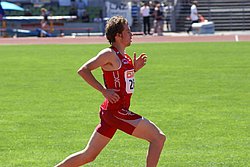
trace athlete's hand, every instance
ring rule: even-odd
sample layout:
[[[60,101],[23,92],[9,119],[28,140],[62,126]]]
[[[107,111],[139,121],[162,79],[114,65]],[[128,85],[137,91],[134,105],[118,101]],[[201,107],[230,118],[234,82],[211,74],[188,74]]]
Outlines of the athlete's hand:
[[[106,90],[102,91],[103,96],[107,99],[108,99],[108,101],[112,103],[112,104],[118,102],[120,98],[119,95],[114,91],[116,90],[110,89],[104,89]]]
[[[144,53],[143,53],[138,57],[136,57],[136,53],[134,51],[134,67],[135,71],[139,71],[145,64],[146,66],[147,59],[147,55]]]

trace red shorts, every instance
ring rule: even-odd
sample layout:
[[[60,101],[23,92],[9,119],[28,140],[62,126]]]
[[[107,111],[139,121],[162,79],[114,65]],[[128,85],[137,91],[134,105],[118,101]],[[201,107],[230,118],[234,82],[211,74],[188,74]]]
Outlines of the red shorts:
[[[138,124],[142,118],[143,117],[139,115],[132,112],[128,110],[123,109],[118,111],[110,111],[100,109],[100,116],[101,120],[100,124],[96,127],[96,131],[105,136],[109,138],[112,138],[114,135],[117,129],[118,129],[128,134],[132,135],[133,132],[135,128]]]

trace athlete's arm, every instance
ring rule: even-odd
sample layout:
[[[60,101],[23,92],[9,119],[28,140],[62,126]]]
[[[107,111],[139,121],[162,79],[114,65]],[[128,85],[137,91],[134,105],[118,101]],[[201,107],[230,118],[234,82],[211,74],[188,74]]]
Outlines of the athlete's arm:
[[[78,74],[90,85],[94,88],[102,93],[104,97],[108,99],[111,103],[116,103],[119,99],[119,95],[115,93],[115,91],[110,89],[106,89],[94,76],[91,71],[94,70],[99,67],[104,67],[109,64],[112,64],[113,55],[112,55],[113,53],[109,51],[107,49],[102,51],[95,57],[94,57],[88,61],[78,70]]]
[[[136,54],[134,51],[134,68],[135,72],[139,71],[140,69],[146,65],[147,57],[148,56],[144,53],[141,54],[137,59]]]

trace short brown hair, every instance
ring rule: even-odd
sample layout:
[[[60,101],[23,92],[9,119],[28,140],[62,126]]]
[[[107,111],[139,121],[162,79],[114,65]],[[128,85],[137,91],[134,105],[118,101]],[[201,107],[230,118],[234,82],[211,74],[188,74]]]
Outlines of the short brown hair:
[[[107,38],[110,44],[113,44],[111,43],[115,42],[115,37],[117,33],[121,34],[124,29],[124,25],[128,24],[128,22],[124,17],[120,16],[114,16],[112,17],[107,21],[105,30],[106,34],[106,38]]]

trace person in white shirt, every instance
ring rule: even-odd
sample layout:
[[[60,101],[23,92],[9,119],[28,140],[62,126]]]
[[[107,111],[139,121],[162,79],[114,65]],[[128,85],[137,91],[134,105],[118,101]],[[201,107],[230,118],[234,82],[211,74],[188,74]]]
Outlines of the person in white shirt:
[[[192,4],[190,11],[190,18],[192,22],[188,30],[187,31],[188,35],[191,30],[192,32],[192,24],[194,23],[198,23],[199,21],[199,17],[197,8],[198,2],[197,1],[193,1]]]
[[[143,6],[140,8],[140,12],[143,18],[143,27],[144,35],[145,35],[149,34],[150,36],[150,27],[151,29],[150,24],[150,10],[149,6],[147,2],[145,2]]]

